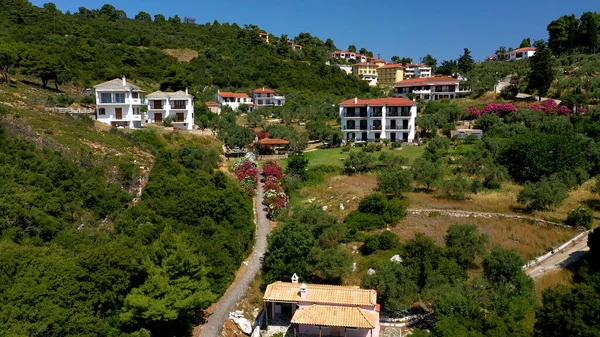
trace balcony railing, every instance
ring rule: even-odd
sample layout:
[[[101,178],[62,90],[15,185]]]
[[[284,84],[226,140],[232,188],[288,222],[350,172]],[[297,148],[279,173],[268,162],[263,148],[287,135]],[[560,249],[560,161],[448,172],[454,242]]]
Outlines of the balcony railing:
[[[409,112],[388,112],[386,115],[386,117],[411,117],[411,113]]]
[[[367,114],[365,113],[355,114],[357,113],[344,113],[344,117],[349,118],[367,118]]]
[[[343,126],[342,129],[345,130],[361,130],[365,131],[368,130],[367,126],[353,126],[355,127],[349,126]]]
[[[370,112],[370,117],[382,117],[382,112],[372,112],[371,114]]]
[[[372,125],[370,128],[370,130],[382,130],[382,126],[380,125]]]
[[[393,126],[390,125],[386,126],[386,130],[411,130],[411,129],[410,125],[406,126],[401,125],[397,125]]]

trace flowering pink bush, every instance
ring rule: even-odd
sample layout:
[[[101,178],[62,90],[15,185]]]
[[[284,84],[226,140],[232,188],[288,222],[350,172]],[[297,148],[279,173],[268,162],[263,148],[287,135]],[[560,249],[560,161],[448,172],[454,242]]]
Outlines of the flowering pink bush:
[[[278,193],[283,192],[283,189],[276,181],[268,180],[264,183],[264,189],[267,190],[273,190]]]
[[[259,171],[253,162],[247,160],[236,166],[235,170],[235,174],[242,188],[250,195],[254,195],[254,189],[258,180],[258,175]]]
[[[276,161],[272,160],[265,162],[263,166],[263,172],[261,173],[267,177],[273,177],[277,180],[281,179],[283,175],[283,170]]]
[[[474,107],[467,108],[466,110],[472,117],[477,118],[486,113],[493,113],[501,117],[502,117],[509,113],[518,111],[517,108],[512,104],[500,104],[495,103],[491,104],[487,104],[483,109],[478,109]]]
[[[562,115],[568,115],[572,113],[572,110],[568,107],[569,106],[563,105],[558,108],[558,113]]]
[[[530,110],[538,112],[542,111],[542,106],[539,104],[533,104],[530,106]]]
[[[569,107],[564,105],[559,107],[557,102],[551,98],[540,103],[535,103],[530,106],[530,109],[534,111],[542,111],[548,114],[558,114],[567,115],[573,112]]]

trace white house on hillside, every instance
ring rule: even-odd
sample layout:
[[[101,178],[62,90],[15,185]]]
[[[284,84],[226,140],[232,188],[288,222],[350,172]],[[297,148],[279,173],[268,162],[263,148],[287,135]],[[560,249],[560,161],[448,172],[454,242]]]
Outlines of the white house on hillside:
[[[251,95],[253,102],[257,108],[261,107],[270,106],[281,106],[285,104],[285,96],[278,96],[274,90],[263,87],[263,88],[256,89],[252,91]]]
[[[387,139],[393,142],[413,142],[415,135],[415,120],[417,112],[417,103],[411,100],[403,98],[383,98],[367,100],[355,98],[339,103],[339,113],[344,137],[344,141],[365,141],[379,139]]]
[[[117,78],[94,86],[96,102],[96,119],[100,122],[113,126],[119,126],[133,128],[138,128],[142,126],[142,114],[141,109],[145,102],[144,92],[137,86],[129,83],[124,76],[122,79]]]
[[[217,102],[222,105],[229,106],[233,110],[237,110],[241,104],[245,104],[249,106],[251,112],[253,109],[253,105],[251,100],[249,96],[245,93],[224,92],[218,91],[217,96]]]
[[[399,82],[394,85],[394,95],[397,97],[408,97],[409,94],[414,94],[416,97],[427,101],[447,98],[448,99],[459,98],[463,94],[469,93],[471,90],[465,87],[461,87],[460,80],[450,77],[432,77],[428,78],[415,78],[409,79]]]
[[[175,129],[186,130],[192,130],[194,123],[194,97],[188,93],[187,88],[186,91],[168,92],[157,91],[152,93],[147,96],[148,104],[148,123],[161,123],[167,118],[173,118],[172,124]]]
[[[405,79],[416,78],[425,78],[432,77],[432,68],[424,64],[409,64],[405,66],[405,70],[404,73]]]
[[[508,59],[511,60],[516,60],[527,59],[535,55],[536,49],[537,48],[531,47],[523,47],[525,48],[520,48],[509,52],[508,55]]]

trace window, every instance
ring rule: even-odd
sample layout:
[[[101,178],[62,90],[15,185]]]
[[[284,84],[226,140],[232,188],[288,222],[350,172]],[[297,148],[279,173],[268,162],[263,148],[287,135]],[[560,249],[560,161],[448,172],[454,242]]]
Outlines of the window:
[[[125,103],[125,93],[115,93],[114,96],[114,102],[117,103]]]
[[[101,103],[112,103],[111,98],[111,94],[109,93],[101,93]]]
[[[262,100],[258,100],[258,104],[261,105],[263,104],[263,101]]]
[[[100,115],[106,115],[106,113],[105,108],[99,108],[98,113]]]
[[[172,102],[172,108],[175,109],[186,109],[186,101],[184,100],[175,100],[173,101]]]
[[[134,108],[133,110],[133,114],[136,115],[140,115],[140,108]]]
[[[132,92],[132,99],[138,99],[139,97],[139,93],[137,92]]]

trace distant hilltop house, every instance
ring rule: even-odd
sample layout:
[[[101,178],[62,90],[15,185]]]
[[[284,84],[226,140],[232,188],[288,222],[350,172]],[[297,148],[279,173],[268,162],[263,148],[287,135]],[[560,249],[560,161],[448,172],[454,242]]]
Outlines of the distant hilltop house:
[[[409,79],[399,82],[394,85],[394,95],[397,97],[407,97],[410,93],[423,100],[428,101],[442,99],[448,99],[459,98],[461,95],[472,92],[469,88],[461,87],[460,80],[450,77],[431,77],[427,78],[415,78]]]
[[[403,98],[383,98],[366,100],[362,99],[354,98],[339,103],[339,114],[341,121],[342,131],[344,135],[344,141],[366,141],[378,139],[387,139],[393,142],[413,142],[415,135],[415,121],[417,113],[417,102]]]
[[[260,32],[259,35],[259,37],[265,41],[266,43],[270,43],[269,38],[269,34],[265,32]]]
[[[303,46],[299,44],[297,44],[293,41],[291,40],[287,40],[287,44],[294,50],[299,50],[303,49]]]
[[[378,68],[377,67],[378,83],[381,86],[392,86],[396,83],[404,80],[404,74],[405,68],[402,64],[392,63],[391,62]]]
[[[217,102],[210,102],[223,106],[228,106],[233,110],[238,110],[240,105],[244,104],[248,105],[250,111],[254,111],[254,109],[269,106],[284,106],[286,100],[285,96],[276,95],[275,90],[263,87],[253,90],[250,96],[245,93],[223,92],[219,91],[217,94]],[[214,110],[220,112],[220,107],[217,109],[213,104],[212,112]]]
[[[192,130],[194,123],[194,96],[190,95],[187,89],[185,91],[169,92],[156,91],[147,96],[148,104],[148,123],[160,123],[168,118],[172,119],[173,128],[183,130]]]
[[[142,107],[145,103],[144,91],[138,86],[132,84],[124,77],[121,79],[117,78],[94,86],[96,102],[96,117],[97,121],[113,126],[117,126],[133,128],[138,128],[142,127]]]
[[[345,51],[340,50],[333,52],[331,55],[332,58],[348,60],[353,59],[351,60],[355,60],[358,62],[367,62],[368,57],[366,55],[358,54],[360,53]]]
[[[537,48],[531,47],[525,47],[523,48],[519,48],[512,51],[508,52],[508,59],[511,60],[517,60],[526,59],[530,58],[535,55],[536,49]]]
[[[267,286],[263,299],[266,315],[266,326],[275,321],[278,325],[285,324],[291,324],[295,336],[333,336],[356,337],[380,337],[379,315],[380,307],[377,303],[377,291],[372,289],[361,289],[357,287],[309,284],[299,283],[298,277],[295,273],[291,282],[276,282]]]
[[[405,79],[418,78],[425,78],[432,77],[432,68],[424,64],[418,63],[420,64],[409,64],[405,65],[405,74],[404,72]]]

